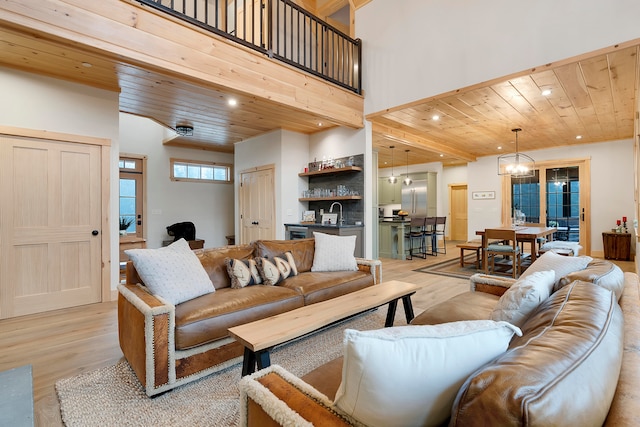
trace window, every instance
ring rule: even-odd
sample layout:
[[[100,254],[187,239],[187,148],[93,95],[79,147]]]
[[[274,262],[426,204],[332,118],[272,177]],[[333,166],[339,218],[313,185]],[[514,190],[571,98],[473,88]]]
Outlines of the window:
[[[171,180],[176,181],[209,182],[220,182],[231,183],[231,165],[212,162],[200,162],[176,159],[172,158],[170,161],[171,171]]]
[[[126,225],[127,229],[121,229],[121,234],[134,235],[143,238],[143,214],[144,210],[143,187],[145,157],[124,157],[124,156],[119,158],[119,220],[121,228]]]
[[[511,178],[512,194],[512,218],[516,218],[516,211],[522,212],[525,216],[526,222],[538,223],[540,220],[540,195],[539,172],[537,169],[534,177],[520,178]]]

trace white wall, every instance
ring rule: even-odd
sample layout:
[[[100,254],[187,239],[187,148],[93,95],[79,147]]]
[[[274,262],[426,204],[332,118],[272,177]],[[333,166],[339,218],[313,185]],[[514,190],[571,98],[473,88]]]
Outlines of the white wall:
[[[147,155],[147,190],[146,199],[147,203],[146,234],[148,248],[157,248],[162,246],[162,241],[172,239],[166,232],[166,227],[178,222],[192,221],[196,228],[196,237],[205,240],[205,247],[219,247],[227,244],[225,236],[234,233],[234,184],[214,183],[177,182],[170,180],[170,158],[233,164],[233,154],[166,146],[161,143],[166,134],[166,129],[152,120],[128,114],[120,114],[120,151],[129,154]],[[117,204],[117,196],[113,202]]]
[[[531,156],[537,161],[568,159],[582,159],[589,158],[591,162],[591,251],[601,252],[603,248],[601,232],[610,230],[615,224],[616,219],[623,217],[634,218],[634,193],[633,180],[624,177],[633,177],[634,172],[633,157],[633,140],[624,140],[613,142],[582,145],[527,152]],[[473,191],[496,191],[496,200],[474,200],[469,197],[468,204],[469,219],[468,224],[468,236],[473,236],[476,230],[500,225],[502,196],[501,191],[501,179],[497,174],[497,156],[489,156],[468,164],[468,176],[473,177],[468,183],[469,196]]]
[[[640,14],[640,2],[633,0],[587,1],[581,0],[542,0],[534,1],[492,0],[479,1],[463,0],[403,0],[399,1],[372,1],[356,11],[356,36],[363,40],[363,88],[365,92],[365,113],[370,113],[525,70],[638,38],[640,34],[637,18]]]
[[[111,177],[118,175],[117,161],[119,148],[118,133],[118,93],[0,67],[0,91],[2,98],[0,105],[0,124],[8,126],[110,139],[111,143]],[[119,256],[118,241],[118,221],[111,221],[109,230],[103,230],[103,233],[109,233],[112,244],[110,254],[111,260],[118,260]],[[117,200],[118,188],[117,179],[110,182],[111,204],[103,209],[108,209],[110,218],[118,218],[118,205],[112,201]],[[119,276],[119,262],[111,262],[111,287],[115,289]]]

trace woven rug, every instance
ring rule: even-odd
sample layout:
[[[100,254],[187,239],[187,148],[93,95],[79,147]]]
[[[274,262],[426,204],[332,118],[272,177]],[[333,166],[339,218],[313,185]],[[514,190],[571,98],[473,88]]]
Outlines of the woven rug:
[[[82,374],[71,378],[60,380],[55,384],[60,404],[62,419],[67,427],[86,426],[235,426],[239,424],[239,393],[237,384],[241,377],[241,362],[235,365],[194,382],[177,388],[154,398],[147,397],[126,360],[122,360],[115,365]],[[382,308],[348,320],[314,334],[275,348],[271,354],[271,363],[280,365],[297,376],[301,376],[342,354],[343,329],[371,330],[383,327],[387,309]],[[395,325],[405,325],[404,314],[398,306]]]
[[[420,268],[412,271],[425,273],[466,279],[474,274],[482,271],[477,269],[475,265],[471,264],[468,264],[463,267],[460,266],[459,258],[455,258]],[[475,261],[475,254],[470,254],[465,257],[465,262],[471,263]]]

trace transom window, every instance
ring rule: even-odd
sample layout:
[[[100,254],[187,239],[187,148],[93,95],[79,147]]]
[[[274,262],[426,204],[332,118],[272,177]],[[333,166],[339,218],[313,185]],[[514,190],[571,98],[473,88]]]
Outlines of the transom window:
[[[231,182],[231,165],[212,162],[195,161],[176,159],[172,158],[170,161],[171,171],[171,180],[176,181],[209,182],[223,182],[227,183]]]

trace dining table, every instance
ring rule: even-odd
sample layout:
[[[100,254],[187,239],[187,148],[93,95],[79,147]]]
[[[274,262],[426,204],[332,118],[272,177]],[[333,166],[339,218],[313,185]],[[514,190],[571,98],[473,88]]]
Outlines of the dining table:
[[[524,243],[529,243],[531,248],[531,264],[535,261],[537,257],[536,243],[539,238],[545,238],[548,240],[553,240],[553,234],[557,231],[556,227],[519,226],[518,226],[503,226],[499,227],[490,227],[494,229],[516,230],[516,241]],[[482,237],[482,248],[486,248],[487,244],[485,237],[485,230],[477,230],[475,234]],[[486,251],[483,250],[483,265],[486,271],[487,261]]]

